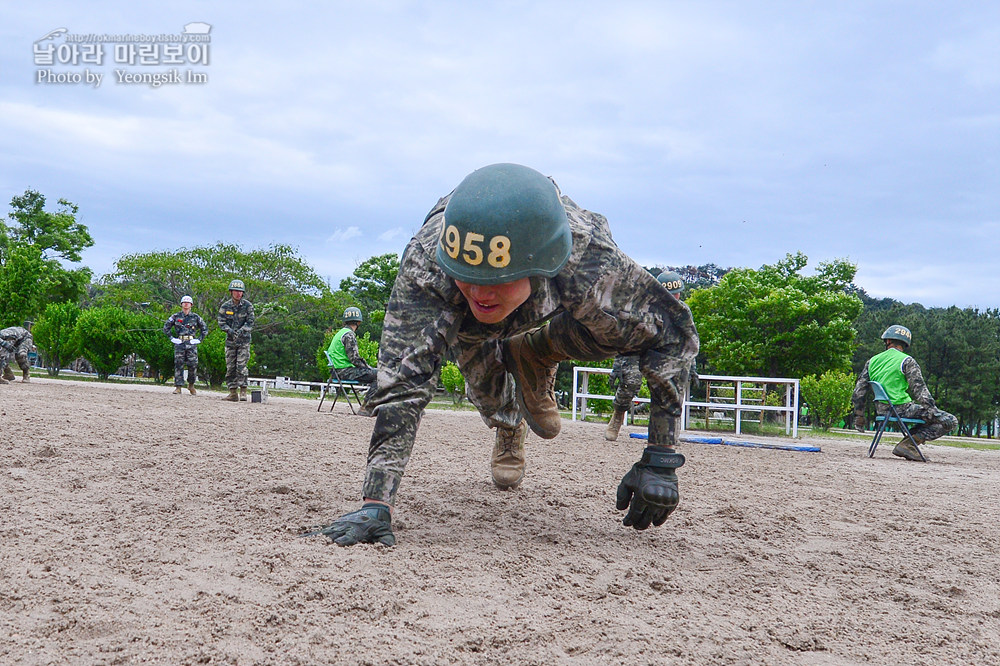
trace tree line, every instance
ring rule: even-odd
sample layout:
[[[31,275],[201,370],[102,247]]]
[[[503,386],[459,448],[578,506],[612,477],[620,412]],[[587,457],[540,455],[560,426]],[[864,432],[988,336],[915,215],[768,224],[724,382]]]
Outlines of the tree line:
[[[179,309],[180,296],[189,295],[212,331],[200,347],[205,377],[219,382],[224,374],[223,339],[214,322],[218,304],[226,299],[229,280],[241,278],[258,315],[250,369],[253,374],[319,381],[327,376],[322,351],[340,325],[344,308],[357,305],[366,315],[358,333],[362,353],[374,365],[384,312],[400,264],[397,254],[370,257],[333,290],[292,247],[280,244],[250,250],[231,244],[124,255],[116,261],[113,271],[94,282],[90,270],[79,265],[81,252],[94,243],[86,227],[76,220],[77,206],[61,199],[55,212],[45,210],[45,196],[31,190],[13,198],[7,222],[0,222],[0,325],[9,326],[36,319],[35,339],[54,372],[78,356],[86,358],[100,375],[114,372],[132,354],[148,362],[150,373],[164,379],[172,376],[172,347],[160,329],[168,316]],[[1000,403],[1000,310],[933,308],[870,297],[853,282],[857,267],[844,259],[820,263],[811,276],[804,273],[809,258],[799,252],[760,268],[721,269],[715,265],[648,268],[653,275],[670,268],[686,277],[684,298],[691,309],[702,341],[697,368],[703,374],[802,378],[803,393],[811,392],[810,404],[830,403],[826,422],[846,415],[843,395],[869,357],[883,350],[880,335],[891,322],[910,327],[915,339],[911,348],[940,407],[958,416],[962,434],[994,436]],[[568,392],[573,362],[562,363],[556,387]]]

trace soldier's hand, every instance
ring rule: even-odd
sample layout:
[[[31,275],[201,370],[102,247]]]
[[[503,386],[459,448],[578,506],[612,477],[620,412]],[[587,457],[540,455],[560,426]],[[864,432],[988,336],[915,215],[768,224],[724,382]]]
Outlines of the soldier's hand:
[[[190,340],[191,344],[195,345],[200,344],[201,340],[196,338],[193,338]]]
[[[865,431],[866,425],[866,420],[864,416],[856,416],[854,421],[855,429],[862,433],[866,432]]]
[[[339,546],[349,546],[361,543],[379,543],[389,546],[394,546],[396,542],[391,526],[391,514],[388,506],[377,503],[370,502],[364,504],[361,509],[344,515],[337,519],[330,525],[302,535],[307,536],[324,535]]]
[[[617,489],[617,510],[629,509],[623,521],[624,526],[632,526],[638,530],[644,530],[651,525],[660,526],[679,503],[678,481],[674,470],[684,464],[684,456],[666,447],[649,447],[645,449],[641,458],[623,478]]]
[[[173,344],[181,344],[182,342],[179,338],[173,337],[170,339]]]

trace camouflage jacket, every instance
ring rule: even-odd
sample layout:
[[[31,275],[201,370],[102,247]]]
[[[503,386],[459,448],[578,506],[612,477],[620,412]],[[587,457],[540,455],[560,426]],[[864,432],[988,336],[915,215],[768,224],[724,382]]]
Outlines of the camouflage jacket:
[[[913,401],[931,409],[936,409],[936,403],[927,386],[918,363],[910,356],[903,360],[901,371],[908,383],[908,392]],[[867,362],[857,380],[852,397],[852,404],[855,416],[863,416],[866,398],[869,388],[869,362]]]
[[[444,355],[456,344],[466,348],[531,330],[563,312],[581,324],[598,344],[610,350],[606,357],[660,347],[670,351],[662,356],[677,375],[691,364],[698,351],[698,339],[689,308],[664,289],[653,276],[621,251],[614,242],[606,219],[602,215],[582,209],[568,197],[562,196],[573,238],[571,256],[555,278],[530,277],[532,291],[527,301],[500,323],[486,325],[476,320],[455,283],[436,262],[435,253],[443,225],[443,213],[449,197],[442,198],[430,211],[424,224],[405,249],[386,313],[380,346],[377,387],[365,405],[376,410],[378,418],[370,441],[366,496],[391,502],[411,451],[421,413],[433,395]]]
[[[174,313],[170,316],[163,327],[163,331],[166,335],[179,338],[190,337],[204,339],[208,332],[208,326],[201,317],[193,312],[191,312],[186,315],[182,311]]]
[[[255,323],[255,318],[253,305],[243,297],[237,306],[231,298],[220,305],[217,317],[217,322],[219,326],[227,335],[226,345],[231,346],[249,344],[251,340],[251,332]]]

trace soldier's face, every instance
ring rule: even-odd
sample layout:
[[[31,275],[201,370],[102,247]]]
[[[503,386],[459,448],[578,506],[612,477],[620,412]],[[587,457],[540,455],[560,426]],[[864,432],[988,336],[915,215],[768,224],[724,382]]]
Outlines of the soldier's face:
[[[231,296],[234,302],[239,302],[242,298],[244,292],[236,290],[231,290]]]
[[[475,318],[482,323],[491,324],[498,323],[503,320],[527,300],[531,293],[530,278],[523,278],[513,282],[494,285],[478,285],[455,280],[456,285],[466,299]]]
[[[191,311],[192,305],[186,302],[181,305],[183,313],[186,315],[187,314]]]

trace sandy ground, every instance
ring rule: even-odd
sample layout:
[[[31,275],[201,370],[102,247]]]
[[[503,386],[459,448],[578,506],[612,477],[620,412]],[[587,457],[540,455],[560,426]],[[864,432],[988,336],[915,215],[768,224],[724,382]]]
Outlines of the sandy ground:
[[[602,425],[565,422],[562,435],[548,442],[529,435],[529,474],[518,492],[497,492],[489,481],[488,460],[492,436],[475,413],[427,412],[393,521],[399,546],[338,548],[320,538],[298,539],[296,533],[356,508],[372,420],[351,415],[341,402],[333,413],[316,413],[317,401],[273,398],[265,404],[223,402],[219,393],[174,396],[168,387],[140,388],[39,379],[0,387],[0,663],[7,664],[577,664],[1000,664],[1000,454],[927,445],[928,465],[894,459],[885,446],[870,460],[864,444],[821,440],[822,454],[691,444],[682,447],[689,463],[680,471],[682,504],[663,527],[640,533],[621,526],[614,504],[615,486],[644,446],[634,438],[605,443]]]

